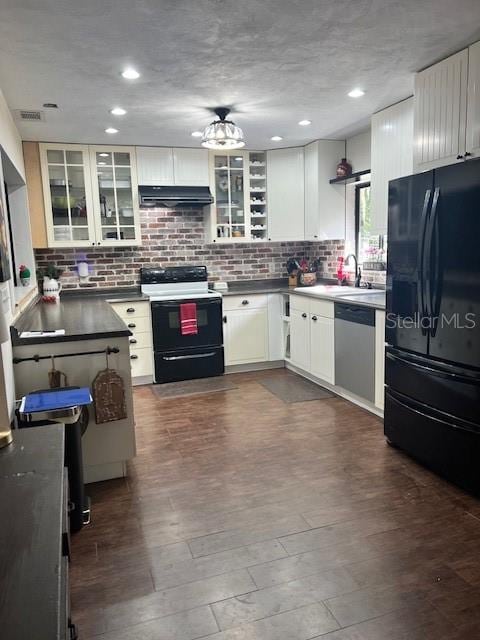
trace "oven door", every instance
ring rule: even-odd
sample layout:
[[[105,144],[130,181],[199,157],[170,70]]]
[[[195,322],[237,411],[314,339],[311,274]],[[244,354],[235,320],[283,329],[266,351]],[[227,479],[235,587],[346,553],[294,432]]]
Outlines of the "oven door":
[[[207,298],[155,301],[151,303],[154,351],[159,352],[186,349],[191,349],[192,347],[219,346],[223,345],[222,302],[222,298]],[[197,303],[197,319],[198,333],[194,335],[182,335],[180,325],[180,304],[185,303]]]

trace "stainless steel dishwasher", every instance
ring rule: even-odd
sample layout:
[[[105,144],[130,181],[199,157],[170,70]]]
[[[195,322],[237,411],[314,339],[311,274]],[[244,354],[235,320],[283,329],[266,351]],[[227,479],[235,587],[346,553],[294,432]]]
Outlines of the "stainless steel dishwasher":
[[[373,403],[375,398],[375,309],[352,304],[335,302],[335,384],[351,392],[360,397]]]

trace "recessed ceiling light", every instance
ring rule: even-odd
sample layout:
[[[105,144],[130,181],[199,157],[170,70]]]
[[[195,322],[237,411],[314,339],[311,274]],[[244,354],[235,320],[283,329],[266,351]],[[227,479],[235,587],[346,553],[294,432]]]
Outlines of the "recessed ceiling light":
[[[117,129],[112,127],[109,127],[105,129],[105,132],[109,134],[113,134],[118,133],[118,131]]]
[[[98,155],[101,157],[108,157],[109,155],[108,153],[104,152],[103,152]]]
[[[311,124],[311,121],[307,119],[305,119],[300,121],[297,123],[301,126],[307,126]]]
[[[191,134],[191,136],[196,137],[202,137],[203,133],[200,131],[193,131]]]
[[[358,88],[355,88],[348,93],[348,96],[354,98],[362,97],[365,93],[362,89]]]
[[[123,70],[121,74],[125,79],[134,80],[139,78],[140,74],[134,69],[130,67]]]
[[[283,140],[283,137],[276,135],[277,136],[273,136],[272,135],[271,140],[276,142],[279,141]]]
[[[125,115],[127,113],[126,110],[120,107],[115,107],[111,109],[110,112],[112,115],[121,116]]]

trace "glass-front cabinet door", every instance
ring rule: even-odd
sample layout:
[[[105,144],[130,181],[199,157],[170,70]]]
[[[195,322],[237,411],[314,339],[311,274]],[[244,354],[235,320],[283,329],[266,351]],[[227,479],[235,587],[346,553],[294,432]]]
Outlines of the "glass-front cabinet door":
[[[210,157],[211,171],[211,179],[214,193],[213,216],[213,239],[217,241],[241,241],[250,238],[250,227],[249,204],[247,200],[248,188],[248,155],[244,152],[227,152],[212,152]]]
[[[93,213],[93,202],[89,166],[88,146],[58,144],[48,143],[39,145],[42,170],[43,187],[48,241],[49,246],[90,246],[95,244],[95,231]]]
[[[134,149],[130,147],[90,147],[90,155],[92,171],[92,184],[94,203],[94,214],[97,244],[109,246],[129,246],[141,244],[138,195],[138,188]]]

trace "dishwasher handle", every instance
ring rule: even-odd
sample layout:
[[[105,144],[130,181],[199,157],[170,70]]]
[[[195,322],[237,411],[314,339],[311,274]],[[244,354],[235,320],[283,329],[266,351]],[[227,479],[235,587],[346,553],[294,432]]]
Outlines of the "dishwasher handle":
[[[375,326],[375,309],[359,305],[335,302],[335,319],[351,322],[357,324],[361,324],[369,326]]]

